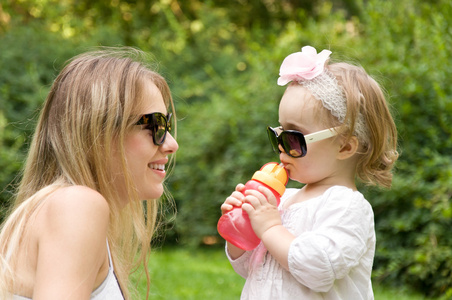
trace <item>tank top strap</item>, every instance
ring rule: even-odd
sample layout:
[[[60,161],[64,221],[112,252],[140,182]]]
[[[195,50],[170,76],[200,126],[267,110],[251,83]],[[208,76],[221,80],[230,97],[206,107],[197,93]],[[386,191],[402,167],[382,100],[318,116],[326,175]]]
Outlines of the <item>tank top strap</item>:
[[[102,284],[91,294],[91,300],[102,300],[106,299],[113,300],[123,300],[125,299],[114,270],[111,252],[107,238],[107,249],[109,261],[109,269],[108,274],[106,278]]]
[[[109,265],[112,270],[114,270],[113,265],[111,253],[109,245],[108,239],[106,240],[108,255],[109,261]]]

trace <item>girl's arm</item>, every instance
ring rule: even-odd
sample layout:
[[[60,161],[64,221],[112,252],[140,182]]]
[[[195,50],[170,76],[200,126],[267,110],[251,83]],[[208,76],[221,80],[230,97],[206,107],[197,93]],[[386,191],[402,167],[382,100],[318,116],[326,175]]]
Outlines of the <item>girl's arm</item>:
[[[245,250],[239,248],[232,244],[228,242],[227,243],[227,248],[230,258],[234,260],[242,256],[245,252]]]
[[[351,190],[342,191],[338,187],[330,190],[330,194],[319,202],[313,220],[309,221],[310,229],[297,236],[290,246],[288,258],[291,273],[297,281],[316,292],[325,292],[330,290],[337,279],[342,279],[346,277],[352,282],[359,284],[367,284],[370,278],[375,245],[375,238],[372,208],[362,195]],[[353,268],[355,272],[350,272]]]
[[[33,294],[33,299],[89,299],[92,292],[105,278],[104,274],[100,272],[101,268],[106,261],[106,241],[109,218],[109,207],[105,199],[96,191],[80,186],[76,186],[61,189],[51,195],[38,215],[34,227],[37,237],[38,251],[36,277]]]
[[[278,261],[281,266],[287,270],[289,270],[288,260],[289,250],[291,244],[295,238],[286,228],[281,225],[271,227],[262,234],[261,239],[266,248],[274,258]]]
[[[261,239],[265,247],[280,264],[283,267],[287,270],[289,270],[288,261],[289,248],[295,236],[288,231],[282,224],[280,214],[276,205],[276,200],[272,192],[268,189],[264,187],[259,187],[259,191],[249,190],[246,191],[245,203],[242,205],[242,209],[248,213],[255,234]]]

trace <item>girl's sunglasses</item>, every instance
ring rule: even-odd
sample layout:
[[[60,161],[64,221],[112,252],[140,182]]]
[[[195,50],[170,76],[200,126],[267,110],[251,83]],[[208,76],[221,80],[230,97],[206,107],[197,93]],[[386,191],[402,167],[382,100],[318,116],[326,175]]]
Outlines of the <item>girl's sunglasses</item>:
[[[148,114],[143,115],[135,125],[145,125],[144,127],[152,132],[153,140],[154,144],[158,146],[163,144],[165,140],[168,131],[171,131],[171,124],[170,120],[171,120],[172,113],[168,113],[166,116],[159,112]]]
[[[292,157],[296,158],[305,156],[307,152],[307,144],[326,139],[333,136],[337,135],[335,128],[331,128],[305,135],[298,131],[292,130],[283,130],[282,127],[273,128],[269,126],[267,129],[268,136],[273,148],[276,153],[280,153],[279,144],[286,154]]]

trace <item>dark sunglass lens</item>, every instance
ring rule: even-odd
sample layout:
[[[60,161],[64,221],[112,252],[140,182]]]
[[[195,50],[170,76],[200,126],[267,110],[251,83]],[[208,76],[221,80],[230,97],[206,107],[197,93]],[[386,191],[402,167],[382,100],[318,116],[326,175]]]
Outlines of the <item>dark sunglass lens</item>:
[[[300,134],[299,135],[295,133],[289,132],[283,132],[280,136],[281,138],[282,146],[285,152],[291,156],[294,157],[300,157],[305,155],[306,151],[306,146],[304,141],[304,137]]]
[[[272,146],[274,151],[277,153],[279,153],[278,140],[276,132],[270,127],[268,127],[267,130],[268,137]]]
[[[167,128],[167,122],[166,118],[167,117],[162,114],[159,113],[154,115],[154,140],[157,145],[161,145],[164,141],[166,136]]]
[[[155,113],[147,114],[142,116],[140,120],[135,125],[145,125],[145,129],[152,131],[153,140],[154,144],[158,146],[163,144],[165,140],[167,132],[171,130],[171,126],[170,121],[172,114],[170,113],[166,116],[161,113],[157,112]]]

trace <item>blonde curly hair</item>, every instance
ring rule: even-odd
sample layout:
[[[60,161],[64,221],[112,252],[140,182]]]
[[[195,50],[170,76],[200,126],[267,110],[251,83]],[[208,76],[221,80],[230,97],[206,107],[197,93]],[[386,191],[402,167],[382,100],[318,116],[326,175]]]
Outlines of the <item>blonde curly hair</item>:
[[[366,136],[358,138],[360,145],[358,153],[360,157],[356,168],[357,176],[363,183],[370,185],[378,185],[387,188],[391,186],[393,175],[392,170],[399,155],[397,151],[397,130],[384,93],[380,86],[362,67],[343,62],[327,64],[325,68],[333,74],[344,94],[346,101],[346,114],[345,119],[342,123],[326,109],[323,106],[321,101],[316,101],[317,109],[326,128],[339,127],[340,134],[346,138],[355,135],[358,118],[362,118],[365,128],[364,132]]]

